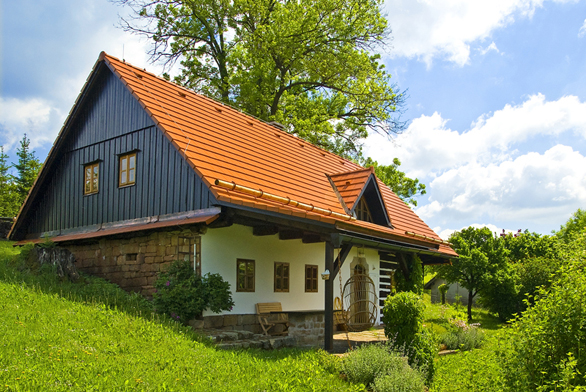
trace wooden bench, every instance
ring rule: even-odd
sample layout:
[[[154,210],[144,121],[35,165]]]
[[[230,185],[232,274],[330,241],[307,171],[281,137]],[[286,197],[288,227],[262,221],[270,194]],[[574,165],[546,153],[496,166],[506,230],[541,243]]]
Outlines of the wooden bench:
[[[265,335],[287,335],[289,325],[287,313],[282,313],[282,307],[280,302],[274,302],[270,303],[256,303],[256,310],[259,323],[261,326]],[[275,328],[277,325],[282,326],[283,330],[281,331],[281,327]]]

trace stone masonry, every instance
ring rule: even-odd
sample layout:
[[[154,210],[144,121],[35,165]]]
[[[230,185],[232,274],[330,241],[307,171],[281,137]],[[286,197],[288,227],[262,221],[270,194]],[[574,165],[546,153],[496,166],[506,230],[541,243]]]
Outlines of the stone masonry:
[[[80,271],[107,279],[128,291],[138,292],[148,297],[154,293],[154,285],[159,272],[164,270],[176,259],[189,257],[193,262],[195,241],[199,233],[186,230],[169,232],[161,231],[134,237],[121,239],[105,238],[91,243],[70,245],[66,246],[74,255],[76,259],[76,266]]]

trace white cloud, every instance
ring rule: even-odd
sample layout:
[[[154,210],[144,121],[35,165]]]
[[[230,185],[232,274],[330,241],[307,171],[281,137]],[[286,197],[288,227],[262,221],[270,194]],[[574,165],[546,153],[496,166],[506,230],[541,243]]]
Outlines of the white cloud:
[[[547,101],[542,94],[530,96],[520,105],[506,105],[503,109],[479,117],[466,132],[459,132],[448,127],[448,121],[438,113],[418,118],[411,123],[406,132],[397,138],[394,145],[385,142],[378,136],[369,137],[365,146],[365,154],[384,164],[389,164],[394,156],[402,161],[402,168],[408,176],[418,178],[427,185],[428,201],[422,200],[416,212],[423,220],[437,226],[440,235],[449,235],[454,225],[467,225],[469,221],[496,222],[503,225],[522,225],[521,229],[539,230],[546,232],[558,227],[573,211],[586,205],[586,158],[582,147],[586,145],[586,103],[573,96],[566,96],[554,101]]]
[[[545,136],[557,136],[563,133],[572,132],[581,139],[586,139],[586,102],[581,102],[577,96],[566,96],[554,101],[546,101],[545,96],[541,94],[529,96],[521,105],[507,105],[502,109],[490,114],[482,115],[471,125],[471,129],[461,133],[448,127],[448,121],[438,113],[428,116],[423,115],[412,121],[405,133],[396,138],[396,144],[401,147],[393,150],[392,157],[389,153],[389,145],[384,143],[379,136],[373,135],[366,141],[366,154],[384,164],[389,164],[393,157],[398,157],[402,162],[402,168],[414,177],[436,176],[448,169],[456,168],[471,162],[476,162],[481,165],[486,165],[490,162],[502,162],[517,154],[513,148],[525,142]]]
[[[489,219],[493,221],[517,221],[541,223],[551,220],[560,221],[559,217],[586,204],[586,157],[568,146],[556,145],[542,154],[531,152],[520,156],[513,160],[504,161],[499,164],[491,164],[484,166],[477,163],[469,163],[441,174],[430,183],[431,203],[416,209],[417,214],[425,220],[433,217],[444,218],[457,221],[463,219]]]
[[[489,45],[489,46],[483,49],[479,49],[481,55],[485,56],[488,52],[492,51],[495,51],[496,53],[500,53],[500,51],[496,45],[494,41]]]
[[[578,36],[580,37],[584,37],[586,34],[586,18],[585,20],[579,31]]]
[[[513,23],[516,17],[531,17],[537,8],[542,7],[545,0],[445,0],[386,0],[385,9],[394,37],[392,55],[420,59],[424,61],[430,66],[434,58],[443,58],[456,64],[462,66],[468,63],[470,59],[470,45],[489,37],[493,31]],[[560,3],[567,0],[555,0]]]
[[[432,229],[443,239],[448,240],[451,234],[457,231],[460,231],[464,229],[469,227],[482,228],[487,227],[489,230],[499,236],[503,231],[507,234],[512,234],[517,233],[518,230],[505,229],[499,228],[493,224],[486,224],[474,223],[469,225],[461,227],[458,229],[448,229],[450,228],[443,229],[439,226]]]
[[[55,138],[59,130],[59,123],[62,123],[64,117],[62,113],[50,103],[42,99],[35,98],[23,100],[12,98],[7,99],[0,97],[0,144],[4,146],[6,152],[13,150],[21,139],[25,132],[31,141],[30,147],[33,149],[47,143],[51,143]]]

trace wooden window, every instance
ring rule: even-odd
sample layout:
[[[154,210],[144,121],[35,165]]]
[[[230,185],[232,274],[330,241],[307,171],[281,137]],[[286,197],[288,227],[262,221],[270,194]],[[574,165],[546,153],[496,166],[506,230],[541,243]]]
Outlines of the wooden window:
[[[95,163],[88,164],[84,166],[84,194],[86,195],[98,193],[99,185],[99,162],[93,162]]]
[[[237,292],[255,292],[255,260],[237,259]]]
[[[305,292],[318,292],[318,265],[305,265]]]
[[[366,202],[364,198],[361,198],[358,205],[356,207],[356,216],[358,220],[360,220],[368,222],[373,222],[372,216],[370,212]]]
[[[289,263],[275,262],[274,273],[274,292],[289,292]]]
[[[129,186],[135,184],[136,176],[136,152],[125,154],[126,155],[121,155],[119,159],[119,187]]]

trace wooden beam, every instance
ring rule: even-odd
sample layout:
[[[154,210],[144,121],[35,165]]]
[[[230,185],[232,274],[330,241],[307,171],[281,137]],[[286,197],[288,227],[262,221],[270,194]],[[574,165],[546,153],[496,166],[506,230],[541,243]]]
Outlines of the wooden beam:
[[[279,231],[279,239],[281,240],[302,239],[303,237],[303,232],[298,230],[282,229],[280,230]]]
[[[333,291],[334,283],[334,279],[335,275],[331,272],[334,270],[334,245],[329,241],[325,241],[325,268],[330,271],[330,276],[328,280],[325,280],[324,324],[324,350],[329,351],[333,350],[333,337],[334,319],[333,315],[334,289]]]
[[[260,225],[258,226],[253,226],[253,235],[256,236],[261,236],[274,235],[278,233],[280,229],[276,226],[272,225]]]
[[[304,233],[302,240],[303,243],[317,243],[322,242],[324,241],[322,237],[318,234],[310,233]]]
[[[331,278],[335,278],[339,272],[352,247],[352,243],[347,243],[343,244],[337,257],[334,263],[332,274]]]

